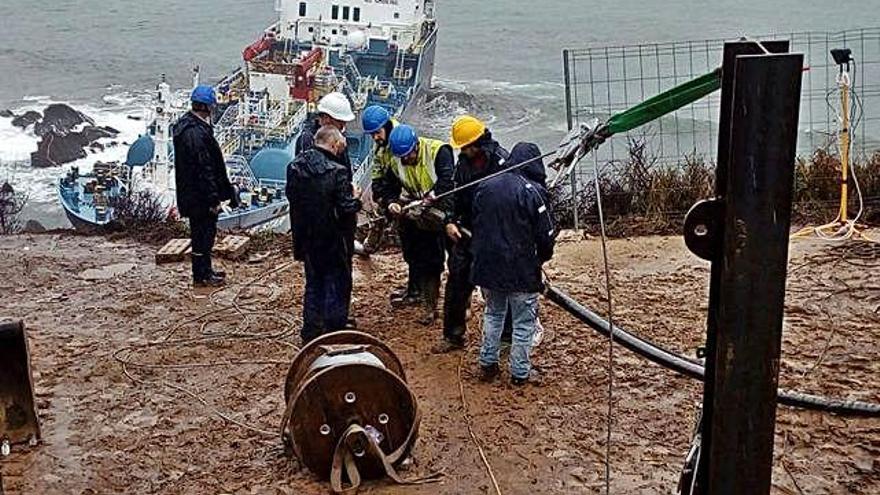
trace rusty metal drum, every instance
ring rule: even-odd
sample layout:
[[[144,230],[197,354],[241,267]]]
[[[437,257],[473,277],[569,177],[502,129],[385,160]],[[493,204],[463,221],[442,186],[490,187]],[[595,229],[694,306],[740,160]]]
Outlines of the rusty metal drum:
[[[298,353],[289,370],[284,388],[285,401],[287,405],[282,424],[282,435],[286,444],[301,463],[322,479],[330,479],[334,466],[338,470],[343,459],[348,459],[349,469],[356,468],[357,474],[367,480],[384,477],[392,466],[404,460],[415,442],[420,419],[416,397],[409,389],[401,362],[385,344],[368,334],[347,331],[327,334],[311,342]]]

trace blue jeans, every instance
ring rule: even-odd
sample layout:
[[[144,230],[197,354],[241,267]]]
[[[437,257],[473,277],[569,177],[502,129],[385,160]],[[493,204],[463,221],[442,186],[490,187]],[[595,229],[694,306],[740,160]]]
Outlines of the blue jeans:
[[[505,314],[509,306],[512,318],[513,335],[509,361],[511,374],[514,378],[523,379],[528,378],[531,369],[530,354],[532,340],[536,329],[535,322],[537,317],[538,299],[539,293],[506,292],[483,289],[486,306],[484,311],[483,332],[483,338],[479,361],[482,368],[498,364],[500,357],[500,339],[504,324]]]

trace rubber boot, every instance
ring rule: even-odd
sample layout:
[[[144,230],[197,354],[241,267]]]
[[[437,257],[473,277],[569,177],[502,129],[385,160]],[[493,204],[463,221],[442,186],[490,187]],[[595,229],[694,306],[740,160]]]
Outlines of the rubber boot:
[[[417,305],[421,302],[421,291],[417,274],[410,268],[409,270],[408,277],[407,286],[397,290],[391,294],[390,301],[393,308],[400,308]]]
[[[425,326],[430,326],[437,320],[438,316],[437,306],[439,298],[441,279],[441,274],[432,274],[421,276],[421,287],[423,310],[422,316],[419,318],[418,323]]]

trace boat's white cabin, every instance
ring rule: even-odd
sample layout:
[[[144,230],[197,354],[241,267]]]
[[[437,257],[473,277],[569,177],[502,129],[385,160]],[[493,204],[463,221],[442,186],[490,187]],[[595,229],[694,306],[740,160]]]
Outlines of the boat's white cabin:
[[[370,39],[381,39],[406,50],[419,42],[422,24],[427,20],[433,19],[434,0],[276,0],[276,8],[280,16],[277,28],[279,38],[331,45],[344,45],[356,49],[366,45]]]

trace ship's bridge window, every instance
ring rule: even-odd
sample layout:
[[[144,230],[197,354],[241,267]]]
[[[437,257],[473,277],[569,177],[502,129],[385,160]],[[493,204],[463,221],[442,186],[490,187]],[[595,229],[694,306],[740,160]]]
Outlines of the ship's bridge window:
[[[331,10],[331,18],[336,21],[339,17],[339,6],[337,5],[332,5]]]
[[[361,9],[358,7],[354,7],[353,9],[353,13],[352,20],[355,22],[359,22],[360,20]]]
[[[349,6],[344,6],[342,10],[342,16],[343,20],[349,20],[350,8]]]
[[[300,2],[299,5],[299,16],[301,17],[305,17],[307,12],[307,6],[306,2]]]

